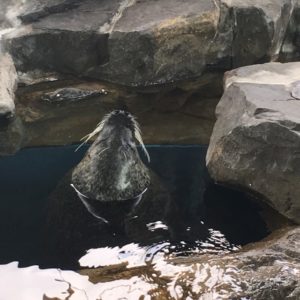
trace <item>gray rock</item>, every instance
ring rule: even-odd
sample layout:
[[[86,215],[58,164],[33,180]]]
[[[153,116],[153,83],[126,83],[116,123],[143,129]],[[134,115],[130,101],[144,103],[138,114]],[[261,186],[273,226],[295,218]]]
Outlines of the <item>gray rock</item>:
[[[23,126],[22,122],[19,118],[15,118],[14,120],[9,122],[6,124],[0,124],[0,156],[5,155],[10,155],[16,153],[23,145],[25,138],[25,130]]]
[[[300,0],[295,0],[295,5],[287,30],[285,37],[284,43],[283,43],[280,55],[280,60],[283,61],[299,61],[300,57]]]
[[[274,63],[250,66],[238,69],[226,74],[225,79],[225,92],[217,107],[217,121],[214,128],[207,155],[207,166],[212,177],[219,182],[240,187],[256,193],[262,197],[279,212],[294,221],[300,224],[300,201],[299,197],[300,163],[299,157],[300,141],[300,102],[292,96],[299,80],[300,68],[300,63],[290,63],[286,64]]]
[[[0,30],[9,28],[15,25],[16,25],[16,17],[14,11],[17,14],[21,11],[22,7],[22,2],[19,0],[2,0],[0,4]],[[1,31],[0,32],[0,36],[1,35]]]
[[[23,23],[25,24],[38,21],[40,19],[54,13],[60,13],[65,11],[76,7],[79,6],[79,0],[57,0],[51,1],[37,0],[29,0],[31,1],[27,1],[22,9],[22,13],[18,16]]]
[[[300,232],[299,227],[280,231],[270,238],[265,241],[252,245],[244,250],[242,253],[237,254],[236,259],[240,261],[238,267],[240,270],[241,280],[246,283],[246,290],[244,294],[251,299],[259,300],[270,299],[278,300],[285,299],[289,299],[294,300],[299,299],[300,262],[299,255],[299,242]]]
[[[78,76],[87,76],[133,86],[147,86],[167,83],[201,76],[205,72],[213,70],[224,71],[239,66],[268,61],[278,56],[294,6],[293,0],[244,1],[238,0],[206,0],[202,1],[190,0],[183,2],[179,0],[139,0],[107,0],[103,1],[89,0],[84,1],[68,0],[44,1],[37,0],[25,3],[18,15],[24,25],[5,36],[5,46],[13,56],[18,71],[27,72],[39,69],[46,72],[50,71]]]
[[[233,67],[237,67],[260,62],[264,62],[276,59],[278,56],[293,9],[293,1],[280,0],[276,1],[271,0],[265,1],[247,1],[235,0],[233,1],[225,1],[232,5],[235,25],[234,28],[233,53]]]
[[[8,26],[8,20],[6,18],[6,13],[8,4],[9,6],[10,0],[5,0],[1,2],[0,7],[1,8],[0,13],[0,29],[4,28]]]
[[[38,31],[28,28],[32,33],[10,33],[17,35],[11,39],[6,41],[6,46],[13,57],[18,71],[25,72],[39,70],[50,72],[55,72],[80,75],[87,69],[102,63],[106,60],[106,53],[100,50],[101,45],[106,44],[106,36],[88,31],[72,31],[68,32],[63,30],[60,31],[52,30],[47,31],[39,30]]]
[[[15,68],[13,62],[11,58],[8,54],[0,54],[0,119],[11,119],[15,114],[15,105],[14,101],[15,95],[15,90],[17,86],[17,76]]]
[[[49,72],[59,72],[65,74],[73,74],[80,76],[85,72],[92,67],[100,65],[107,61],[107,34],[99,32],[99,28],[104,25],[118,8],[118,1],[110,1],[106,0],[101,2],[88,0],[90,1],[83,1],[79,7],[64,12],[49,14],[29,25],[18,28],[14,31],[6,35],[3,42],[5,48],[9,50],[13,57],[18,71],[24,72],[38,70]]]

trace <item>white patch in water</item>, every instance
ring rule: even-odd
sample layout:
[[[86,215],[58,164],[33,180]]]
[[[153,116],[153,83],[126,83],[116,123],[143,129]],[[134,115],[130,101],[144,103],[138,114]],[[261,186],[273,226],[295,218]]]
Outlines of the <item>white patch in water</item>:
[[[138,244],[131,243],[122,247],[116,247],[112,248],[108,247],[93,249],[88,250],[86,255],[79,259],[80,266],[85,267],[94,267],[107,266],[119,264],[124,263],[128,263],[127,267],[140,266],[145,265],[144,257],[145,253],[145,249],[138,246]]]
[[[197,260],[193,263],[172,263],[173,254],[168,253],[174,246],[166,242],[147,247],[132,243],[121,247],[93,249],[89,250],[79,261],[81,267],[99,267],[115,265],[126,263],[128,268],[151,265],[151,278],[143,274],[129,278],[94,284],[89,281],[87,276],[83,276],[73,271],[64,271],[57,269],[40,270],[38,266],[26,268],[19,268],[16,262],[6,265],[0,265],[0,284],[1,294],[0,299],[20,299],[24,300],[43,299],[43,295],[52,298],[75,300],[87,299],[91,300],[102,299],[144,299],[151,299],[151,295],[156,295],[155,289],[161,287],[159,282],[155,281],[158,276],[167,280],[166,291],[173,299],[181,299],[187,290],[186,298],[194,299],[194,295],[197,294],[198,299],[228,299],[231,292],[240,293],[242,284],[239,279],[239,270],[233,265],[226,261],[222,263],[218,256],[210,255],[201,261]],[[190,253],[203,253],[207,250],[210,254],[215,251],[225,253],[228,242],[221,232],[211,229],[208,241],[199,241],[199,249]],[[284,263],[281,271],[291,274],[296,274],[300,272],[294,267]],[[157,222],[153,222],[154,226],[164,224]],[[217,244],[216,249],[212,248],[213,243]],[[185,244],[184,240],[179,244]],[[200,246],[209,247],[205,249]]]
[[[44,294],[50,298],[57,297],[61,299],[66,299],[64,294],[68,288],[68,286],[65,282],[59,281],[60,277],[59,270],[55,269],[40,270],[37,265],[25,268],[18,268],[18,262],[13,262],[6,265],[0,265],[0,288],[1,292],[0,299],[20,299],[24,300],[43,299]]]
[[[147,265],[145,264],[150,261],[153,262],[158,259],[162,259],[165,254],[161,250],[169,245],[169,243],[164,243],[155,245],[148,247],[140,247],[138,244],[132,243],[126,245],[122,247],[116,247],[112,248],[108,247],[93,249],[88,250],[86,255],[79,259],[80,266],[85,267],[100,267],[120,264],[123,263],[127,263],[127,268]]]
[[[160,229],[164,230],[168,230],[168,226],[161,221],[158,221],[154,222],[146,224],[147,227],[149,231],[153,232],[154,231]]]
[[[72,271],[63,271],[59,269],[48,269],[42,270],[37,266],[33,266],[25,268],[19,268],[17,261],[6,265],[0,265],[0,286],[1,292],[0,299],[9,300],[24,300],[43,299],[45,296],[49,298],[55,298],[63,300],[81,300],[85,299],[94,300],[100,299],[104,300],[117,299],[139,299],[141,298],[151,300],[149,293],[152,289],[158,288],[157,284],[146,282],[143,277],[134,276],[129,279],[124,279],[107,282],[102,282],[94,284],[89,281],[88,276],[84,276]]]

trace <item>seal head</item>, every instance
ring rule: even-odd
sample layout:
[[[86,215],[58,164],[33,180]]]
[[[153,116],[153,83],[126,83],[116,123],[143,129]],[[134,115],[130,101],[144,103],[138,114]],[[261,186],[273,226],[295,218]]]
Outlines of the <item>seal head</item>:
[[[110,203],[122,202],[133,199],[138,200],[150,184],[150,177],[147,168],[142,161],[137,150],[136,142],[140,143],[149,161],[149,155],[143,143],[138,123],[130,113],[120,110],[115,110],[105,116],[93,132],[86,136],[85,143],[92,137],[97,134],[97,138],[88,150],[84,158],[75,168],[72,173],[72,183],[79,196],[79,193],[87,199],[93,200],[93,202]]]

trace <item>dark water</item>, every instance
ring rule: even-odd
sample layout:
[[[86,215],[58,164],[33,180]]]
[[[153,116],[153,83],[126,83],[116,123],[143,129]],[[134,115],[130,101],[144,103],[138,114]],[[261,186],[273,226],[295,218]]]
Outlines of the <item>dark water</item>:
[[[0,265],[18,260],[21,266],[28,266],[34,264],[38,264],[42,266],[52,266],[42,254],[43,250],[40,244],[42,230],[45,219],[45,203],[46,198],[66,172],[79,162],[87,148],[81,148],[78,152],[74,152],[75,146],[67,146],[63,147],[55,147],[24,149],[14,156],[0,158]],[[259,213],[259,207],[244,194],[214,184],[209,177],[205,165],[206,146],[147,146],[151,159],[151,167],[166,185],[174,198],[182,214],[186,226],[190,231],[191,220],[196,220],[208,227],[223,233],[228,241],[235,245],[243,245],[261,239],[267,235],[268,231]]]

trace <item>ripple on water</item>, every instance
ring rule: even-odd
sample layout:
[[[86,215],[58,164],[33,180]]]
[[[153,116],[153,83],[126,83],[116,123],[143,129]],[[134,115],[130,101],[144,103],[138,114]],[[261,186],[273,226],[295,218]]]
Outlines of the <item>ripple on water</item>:
[[[29,244],[35,246],[29,247],[30,251],[38,249],[34,234],[30,237],[26,226],[18,227],[18,232],[8,230],[8,226],[2,226],[8,233],[2,235],[3,245],[10,243],[11,247],[2,251],[2,263],[18,260],[21,266],[35,264],[40,265],[20,268],[17,262],[0,265],[0,299],[9,300],[28,300],[53,298],[74,300],[75,299],[117,299],[118,295],[123,299],[191,299],[228,299],[231,294],[240,292],[244,282],[240,282],[239,270],[229,257],[231,252],[240,249],[236,244],[245,244],[265,236],[265,230],[254,226],[260,223],[250,206],[244,206],[241,196],[231,192],[227,195],[223,188],[218,190],[214,189],[206,189],[205,207],[207,215],[194,215],[195,221],[188,215],[182,227],[183,233],[177,241],[164,240],[166,231],[172,230],[171,225],[158,220],[145,225],[151,234],[163,237],[159,243],[152,244],[155,239],[138,244],[130,240],[124,244],[115,237],[116,243],[100,245],[113,245],[115,246],[90,249],[78,260],[82,269],[78,272],[57,269],[40,269],[44,262],[35,258],[36,252],[30,253],[30,259],[24,261],[23,257]],[[28,149],[12,160],[2,160],[1,170],[7,170],[1,180],[2,187],[7,188],[6,200],[2,202],[3,212],[13,212],[13,214],[5,213],[0,218],[4,225],[14,226],[13,218],[25,216],[26,221],[33,220],[35,215],[40,216],[37,203],[40,203],[41,195],[53,185],[58,176],[50,172],[50,165],[55,167],[56,173],[59,156],[65,163],[74,153],[74,147],[66,149],[52,149],[48,154],[40,150]],[[192,202],[198,203],[198,193],[193,194],[203,177],[205,162],[205,151],[198,148],[161,148],[151,147],[153,161],[157,160],[158,170],[162,178],[171,178],[170,186],[174,185],[178,188],[175,193],[179,200],[178,205],[188,214],[194,207],[185,207],[184,204]],[[15,184],[11,189],[9,183],[16,181],[16,174],[11,172],[15,165],[21,170],[17,173],[26,192],[16,192]],[[174,179],[169,176],[174,170],[173,161],[184,162]],[[170,161],[170,167],[160,166],[162,154],[169,158],[171,153],[174,157]],[[37,166],[42,166],[46,157],[51,157],[55,163],[48,161],[47,172],[40,171]],[[197,168],[197,172],[193,171],[195,161],[199,161],[199,151],[203,154],[202,161]],[[37,208],[34,215],[28,218],[29,213],[33,213],[33,208]],[[45,265],[50,267],[63,266],[58,264]],[[22,251],[17,255],[12,252],[16,249]],[[40,222],[32,223],[39,229]],[[41,173],[49,176],[41,179]],[[27,213],[22,203],[26,203]],[[27,192],[34,191],[38,196]],[[66,171],[60,169],[61,175]],[[8,174],[14,174],[11,179]],[[57,157],[53,154],[57,150]],[[13,239],[17,243],[11,243]]]

